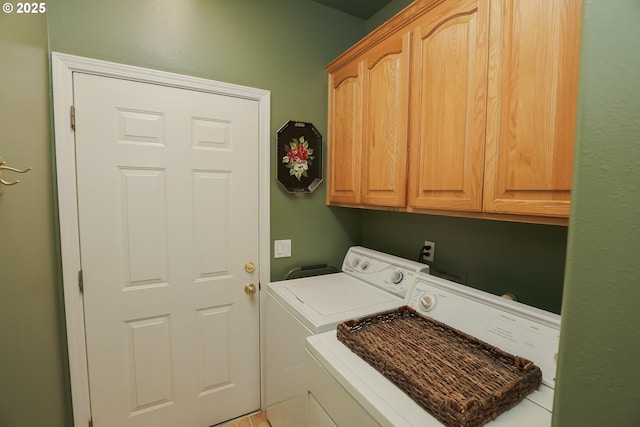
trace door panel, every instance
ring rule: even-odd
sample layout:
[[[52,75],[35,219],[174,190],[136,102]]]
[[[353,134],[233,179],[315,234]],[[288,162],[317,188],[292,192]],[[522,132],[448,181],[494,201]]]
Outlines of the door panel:
[[[487,62],[488,0],[466,0],[454,2],[445,2],[423,16],[417,23],[414,40],[414,55],[412,82],[412,113],[416,119],[412,121],[409,191],[409,206],[413,208],[476,211],[482,210],[483,160],[484,153]]]
[[[363,56],[363,91],[364,95],[362,137],[362,193],[361,200],[363,204],[380,206],[401,207],[405,205],[408,126],[409,92],[409,71],[410,37],[409,33],[402,33],[384,40]]]
[[[78,200],[91,403],[94,426],[205,427],[260,408],[258,296],[248,297],[243,290],[245,283],[258,280],[259,271],[245,272],[244,263],[258,260],[258,102],[239,98],[75,73],[74,82]]]
[[[514,1],[494,0],[491,4],[491,27],[489,67],[484,210],[490,212],[500,212],[568,217],[571,195],[578,81],[581,11],[581,0],[567,0],[548,2],[525,0]]]
[[[330,144],[328,155],[328,178],[327,203],[360,204],[361,158],[362,119],[361,78],[362,71],[359,62],[355,61],[329,75],[329,108],[330,112],[329,137]]]

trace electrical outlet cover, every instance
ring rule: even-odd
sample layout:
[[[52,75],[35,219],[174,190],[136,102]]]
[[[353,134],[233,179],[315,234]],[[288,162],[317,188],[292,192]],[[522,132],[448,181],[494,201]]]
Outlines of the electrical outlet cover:
[[[433,262],[434,260],[435,248],[435,242],[426,240],[425,239],[424,244],[425,247],[429,246],[431,247],[429,251],[424,250],[422,254],[422,260],[427,261]]]

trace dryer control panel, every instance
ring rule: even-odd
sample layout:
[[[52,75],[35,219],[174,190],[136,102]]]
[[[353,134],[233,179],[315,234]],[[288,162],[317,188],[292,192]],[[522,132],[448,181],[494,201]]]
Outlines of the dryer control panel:
[[[418,262],[409,260],[363,247],[356,246],[349,249],[349,250],[343,261],[342,271],[368,283],[382,289],[401,297],[405,297],[414,279],[416,273],[421,272],[429,273],[429,266]]]
[[[414,284],[404,302],[421,314],[439,321],[513,354],[521,356],[533,361],[541,368],[543,375],[543,384],[554,388],[559,337],[560,315],[548,312],[513,301],[431,275],[416,275]]]

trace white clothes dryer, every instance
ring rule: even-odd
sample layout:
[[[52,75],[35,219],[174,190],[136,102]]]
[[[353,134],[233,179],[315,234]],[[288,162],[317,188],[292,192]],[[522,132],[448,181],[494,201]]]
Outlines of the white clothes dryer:
[[[551,425],[560,324],[560,315],[548,312],[433,276],[418,274],[404,303],[420,313],[486,342],[507,352],[531,360],[542,370],[542,385],[516,405],[485,425],[499,427],[542,427]],[[377,370],[354,353],[337,339],[335,330],[307,338],[305,361],[306,387],[308,394],[308,427],[350,427],[355,426],[420,427],[443,426],[440,422]]]
[[[336,329],[338,323],[352,318],[399,307],[403,302],[415,275],[429,270],[427,265],[362,247],[356,246],[349,249],[344,259],[341,272],[319,276],[268,283],[265,304],[265,387],[267,416],[272,427],[300,427],[306,424],[306,392],[304,377],[305,340],[309,336]]]

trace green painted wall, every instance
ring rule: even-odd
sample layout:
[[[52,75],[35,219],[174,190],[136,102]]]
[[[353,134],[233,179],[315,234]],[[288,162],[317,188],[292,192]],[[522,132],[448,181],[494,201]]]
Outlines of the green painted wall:
[[[455,278],[453,280],[499,295],[509,292],[514,293],[521,302],[554,312],[559,313],[561,307],[567,235],[567,227],[528,224],[474,219],[375,211],[364,211],[362,215],[362,245],[416,260],[425,239],[436,242],[436,251],[432,268]]]
[[[372,17],[368,19],[366,25],[367,33],[371,32],[405,7],[412,3],[414,0],[393,0]]]
[[[134,2],[125,0],[103,1],[56,0],[49,3],[48,18],[51,50],[55,51],[158,69],[271,90],[272,158],[275,164],[275,133],[288,119],[312,122],[323,136],[327,134],[327,78],[323,66],[365,34],[365,22],[311,1],[283,0],[266,2],[259,0],[193,0],[185,1],[161,0]],[[325,207],[325,184],[310,195],[290,195],[273,179],[271,187],[271,239],[292,239],[292,257],[272,261],[272,277],[279,280],[294,265],[323,262],[339,264],[347,248],[359,239],[357,224],[358,213]]]
[[[6,180],[20,179],[20,183],[11,187],[0,186],[0,427],[30,427],[34,426],[61,427],[69,424],[70,410],[68,395],[66,360],[66,346],[63,335],[57,261],[56,227],[54,214],[52,172],[52,152],[50,139],[46,16],[42,15],[21,15],[0,13],[0,154],[10,166],[20,168],[33,167],[33,171],[24,175],[5,173]]]
[[[555,405],[554,427],[601,426],[640,426],[640,312],[637,307],[640,296],[640,91],[640,2],[636,0],[585,0],[580,77],[579,121],[572,211],[569,232],[560,353]]]

